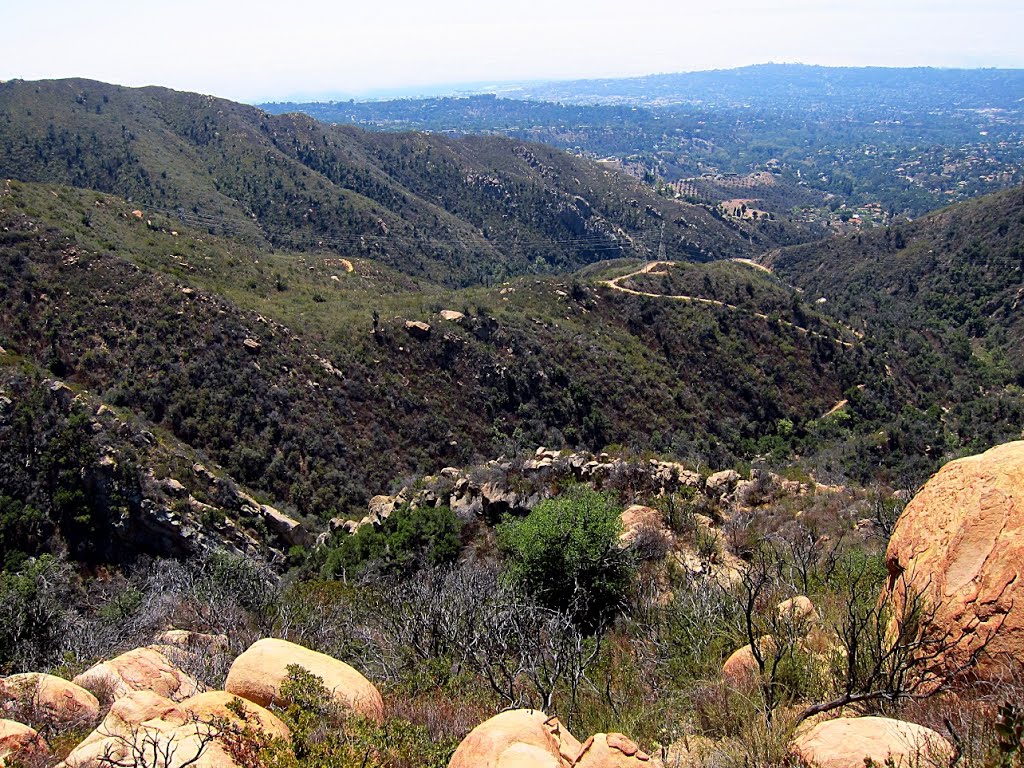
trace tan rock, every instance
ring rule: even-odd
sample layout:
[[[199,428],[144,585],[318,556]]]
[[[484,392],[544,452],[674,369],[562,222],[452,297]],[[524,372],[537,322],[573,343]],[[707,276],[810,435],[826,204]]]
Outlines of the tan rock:
[[[105,754],[119,759],[129,755],[138,733],[143,730],[168,732],[186,724],[188,720],[188,713],[174,702],[151,691],[131,691],[115,702],[99,726],[69,753],[63,764],[71,768],[99,767]]]
[[[288,677],[287,666],[295,664],[323,679],[324,684],[341,706],[378,721],[383,720],[383,701],[377,688],[354,668],[336,659],[284,640],[268,638],[257,641],[238,657],[230,668],[224,690],[265,707],[272,702],[282,703],[281,686]]]
[[[643,529],[650,529],[662,534],[670,545],[675,538],[665,523],[661,514],[656,508],[635,504],[628,507],[621,513],[620,518],[622,526],[622,532],[619,537],[620,541],[624,544],[628,544],[634,541]]]
[[[777,605],[777,614],[781,620],[798,625],[805,625],[818,621],[818,614],[811,600],[805,596],[799,595],[781,602]]]
[[[733,490],[741,479],[740,475],[733,469],[719,471],[709,476],[705,482],[705,487],[709,495],[716,496],[721,496]]]
[[[93,742],[75,748],[57,768],[107,768],[120,765],[137,768],[236,768],[236,764],[217,739],[219,732],[208,724],[195,722],[179,725],[157,720],[148,722],[124,736],[104,736]]]
[[[414,338],[423,340],[429,338],[431,331],[431,326],[424,322],[407,320],[404,325],[407,332]]]
[[[150,691],[174,700],[180,700],[194,695],[199,692],[199,685],[194,679],[178,668],[162,653],[155,649],[146,647],[134,649],[110,660],[96,665],[76,677],[72,682],[88,690],[102,700],[107,697],[116,700],[133,691]]]
[[[195,712],[151,691],[134,691],[116,701],[102,723],[67,756],[59,768],[107,768],[111,765],[123,764],[143,768],[182,768],[187,765],[203,768],[233,768],[235,763],[216,740],[218,731]]]
[[[96,697],[87,690],[71,682],[55,676],[41,673],[24,673],[10,676],[0,681],[0,701],[5,709],[23,712],[28,711],[50,723],[62,726],[72,726],[84,724],[92,724],[99,719],[100,706]]]
[[[755,683],[760,672],[760,668],[754,655],[751,644],[747,644],[733,652],[723,664],[722,673],[723,680],[731,687],[737,689],[745,689],[750,687]]]
[[[550,717],[538,710],[510,710],[496,715],[473,729],[457,748],[449,763],[449,768],[567,768],[578,755],[582,745],[561,725],[556,717]]]
[[[289,740],[291,736],[290,729],[273,713],[257,704],[224,691],[209,691],[182,701],[180,707],[201,721],[210,722],[212,718],[222,718],[238,725],[262,732],[271,737]],[[239,705],[244,713],[244,718],[232,710]]]
[[[921,766],[943,766],[948,764],[953,752],[952,747],[944,738],[934,731],[919,725],[881,717],[859,717],[855,718],[839,718],[819,723],[791,743],[791,752],[806,763],[822,768],[863,768],[869,757],[876,765],[883,766],[891,759],[897,768],[917,768]]]
[[[662,763],[641,750],[632,740],[620,733],[598,733],[591,737],[582,745],[579,755],[573,764],[574,768],[653,768]]]
[[[0,719],[0,767],[5,765],[12,760],[21,760],[35,756],[48,754],[48,749],[45,742],[35,730],[26,725],[12,720]]]
[[[157,645],[173,646],[193,650],[201,650],[220,653],[228,650],[228,639],[226,635],[204,633],[178,629],[170,629],[155,635],[152,644]]]
[[[1000,445],[984,453],[948,463],[912,498],[897,523],[887,549],[886,562],[890,577],[884,596],[892,597],[898,615],[908,593],[923,593],[935,610],[926,620],[924,630],[947,636],[955,646],[939,660],[946,670],[957,668],[991,638],[978,671],[983,676],[996,673],[1002,661],[1009,659],[1024,662],[1024,577],[1024,440]]]
[[[439,315],[443,320],[451,322],[460,323],[465,319],[464,313],[457,311],[444,309],[440,311]]]

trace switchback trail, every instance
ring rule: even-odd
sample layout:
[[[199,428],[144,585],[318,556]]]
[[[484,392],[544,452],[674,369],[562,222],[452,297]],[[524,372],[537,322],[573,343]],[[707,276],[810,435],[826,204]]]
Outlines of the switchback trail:
[[[667,269],[659,269],[673,266],[676,262],[668,261],[651,261],[636,271],[608,280],[600,281],[600,283],[618,291],[632,295],[710,305],[716,306],[735,311],[749,311],[735,305],[718,300],[695,296],[675,294],[661,294],[639,291],[625,287],[621,283],[640,274],[667,275]],[[790,327],[804,334],[828,340],[845,347],[851,348],[856,345],[852,342],[823,334],[775,317],[775,320],[781,324]],[[771,271],[760,265],[745,259],[736,259],[754,268]],[[749,312],[755,317],[768,321],[774,320],[762,312]]]

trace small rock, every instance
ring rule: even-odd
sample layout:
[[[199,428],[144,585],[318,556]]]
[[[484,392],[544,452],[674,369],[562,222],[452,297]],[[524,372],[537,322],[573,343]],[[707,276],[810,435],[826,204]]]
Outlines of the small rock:
[[[431,331],[431,326],[424,322],[407,320],[405,323],[405,328],[409,335],[417,339],[423,340],[429,338]]]

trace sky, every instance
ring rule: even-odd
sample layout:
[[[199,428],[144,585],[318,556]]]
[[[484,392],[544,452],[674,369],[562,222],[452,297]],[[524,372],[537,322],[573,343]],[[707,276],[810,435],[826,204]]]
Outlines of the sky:
[[[5,29],[0,80],[84,77],[131,86],[159,85],[251,102],[443,93],[449,85],[637,75],[728,68],[766,62],[794,62],[835,66],[1024,67],[1024,2],[1020,0],[731,0],[637,0],[520,0],[501,4],[475,0],[349,0],[235,1],[0,0],[0,13]]]

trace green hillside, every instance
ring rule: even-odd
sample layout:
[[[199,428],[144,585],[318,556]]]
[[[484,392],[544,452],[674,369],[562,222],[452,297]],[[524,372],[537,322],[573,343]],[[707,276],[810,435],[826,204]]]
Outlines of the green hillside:
[[[354,260],[349,274],[336,259],[265,250],[177,226],[165,218],[136,219],[128,202],[98,193],[12,182],[4,187],[2,200],[3,298],[9,309],[0,321],[0,345],[140,416],[207,454],[240,480],[305,513],[328,517],[359,505],[400,477],[543,444],[600,448],[611,443],[729,461],[736,455],[751,455],[783,418],[801,424],[830,407],[866,363],[863,352],[744,311],[627,294],[605,287],[597,278],[519,278],[501,286],[454,291],[402,276],[372,261]],[[409,335],[406,319],[432,324],[426,339]],[[769,282],[769,277],[743,266],[743,284]],[[442,308],[463,312],[466,318],[452,323],[437,316]]]
[[[879,429],[872,446],[859,445],[871,465],[885,464],[889,449],[928,456],[927,467],[949,452],[982,450],[985,446],[1021,436],[1024,423],[1024,321],[1019,310],[1024,292],[1024,188],[1018,187],[944,209],[909,223],[773,252],[764,259],[783,280],[802,289],[805,300],[864,334],[864,342],[885,364],[886,375],[850,393],[850,427]],[[898,423],[887,422],[898,412]]]
[[[448,139],[428,134],[376,134],[323,124],[301,114],[273,116],[257,109],[208,96],[154,88],[130,89],[87,80],[0,83],[0,177],[62,184],[114,193],[150,212],[162,212],[206,232],[289,249],[375,259],[408,274],[455,286],[491,282],[519,274],[565,272],[611,256],[643,257],[663,246],[668,257],[701,260],[748,254],[759,245],[770,247],[770,230],[750,230],[718,220],[703,208],[665,199],[632,178],[552,148],[499,138]]]

